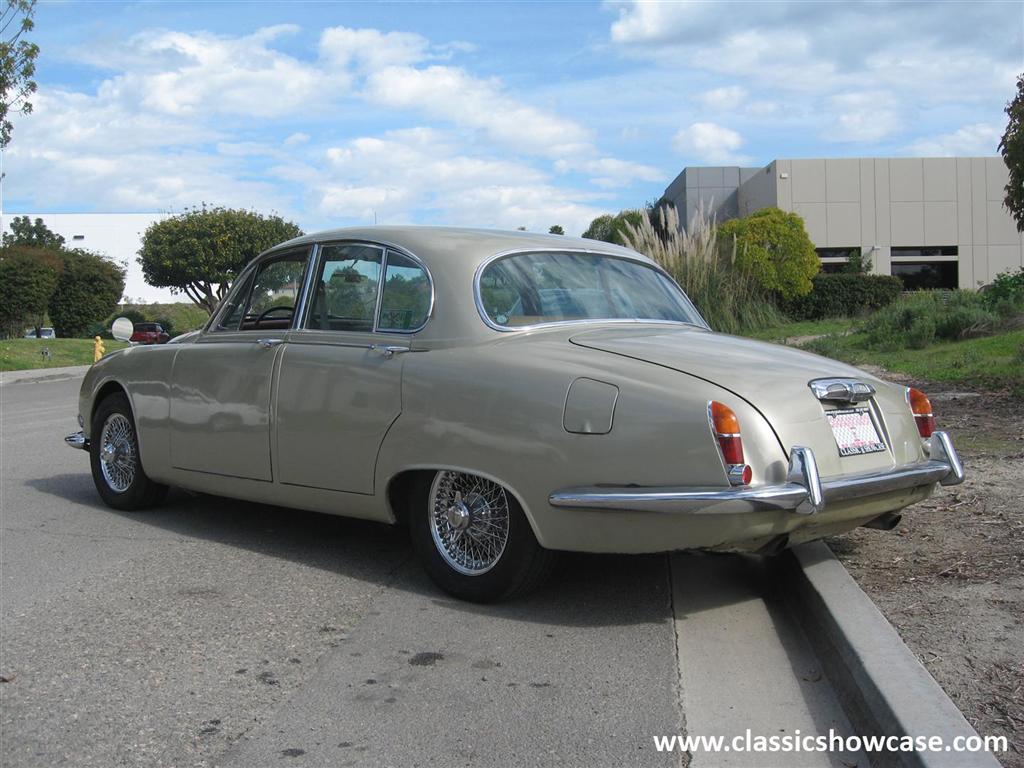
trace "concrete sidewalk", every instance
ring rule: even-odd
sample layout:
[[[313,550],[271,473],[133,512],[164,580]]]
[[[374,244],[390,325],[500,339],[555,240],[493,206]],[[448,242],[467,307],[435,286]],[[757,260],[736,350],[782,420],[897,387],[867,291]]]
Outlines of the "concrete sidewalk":
[[[82,376],[92,366],[83,366],[59,367],[12,371],[0,371],[0,385],[38,381],[55,381]]]

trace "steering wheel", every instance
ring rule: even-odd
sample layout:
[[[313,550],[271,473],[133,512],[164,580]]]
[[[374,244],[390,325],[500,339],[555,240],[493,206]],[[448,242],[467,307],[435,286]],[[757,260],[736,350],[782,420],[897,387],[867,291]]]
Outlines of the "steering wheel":
[[[278,305],[269,308],[260,314],[259,314],[254,323],[258,324],[271,314],[280,311],[287,311],[290,315],[294,315],[294,306]]]

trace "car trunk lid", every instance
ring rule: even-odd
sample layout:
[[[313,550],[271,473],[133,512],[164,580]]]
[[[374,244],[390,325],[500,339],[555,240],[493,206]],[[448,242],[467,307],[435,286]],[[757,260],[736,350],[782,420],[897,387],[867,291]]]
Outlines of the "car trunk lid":
[[[577,345],[663,366],[711,382],[743,399],[764,416],[787,452],[797,445],[810,447],[815,452],[822,476],[881,469],[920,459],[920,441],[907,434],[907,423],[913,424],[907,407],[886,383],[849,365],[788,347],[737,337],[708,332],[696,327],[641,326],[584,331],[571,336],[570,341]],[[887,447],[885,451],[842,457],[824,411],[850,407],[869,408],[881,437]],[[877,390],[875,396],[868,401],[854,405],[819,401],[807,384],[812,380],[827,377],[853,378],[869,384]]]

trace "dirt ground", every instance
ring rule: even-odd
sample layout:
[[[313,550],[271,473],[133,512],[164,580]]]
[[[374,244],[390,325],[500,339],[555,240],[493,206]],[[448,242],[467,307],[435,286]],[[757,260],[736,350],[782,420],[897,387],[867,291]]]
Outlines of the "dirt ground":
[[[1024,768],[1024,487],[1024,400],[1005,394],[956,392],[884,372],[883,377],[917,386],[930,395],[939,428],[950,432],[966,467],[967,479],[962,485],[940,489],[932,498],[905,511],[902,523],[891,532],[862,529],[829,540],[830,546],[981,735],[1004,735],[1010,742],[1010,750],[998,756],[1006,767]]]

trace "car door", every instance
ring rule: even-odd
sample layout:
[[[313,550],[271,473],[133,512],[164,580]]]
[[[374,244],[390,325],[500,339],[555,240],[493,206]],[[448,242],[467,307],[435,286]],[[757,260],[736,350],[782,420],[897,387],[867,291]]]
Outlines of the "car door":
[[[170,409],[171,459],[175,468],[263,481],[272,481],[270,415],[273,375],[287,335],[291,327],[311,249],[305,248],[271,256],[244,274],[208,329],[194,342],[178,349],[173,366]]]
[[[374,243],[330,243],[321,246],[301,328],[291,333],[282,355],[276,401],[277,469],[281,483],[362,494],[373,494],[376,457],[385,434],[400,413],[402,367],[414,333],[426,323],[432,306],[432,288],[426,268],[410,256]]]

